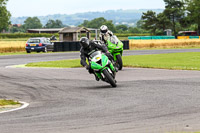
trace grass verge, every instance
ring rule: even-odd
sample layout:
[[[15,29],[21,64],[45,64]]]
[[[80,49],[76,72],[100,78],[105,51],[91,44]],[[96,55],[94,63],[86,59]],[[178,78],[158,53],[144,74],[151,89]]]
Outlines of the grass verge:
[[[72,68],[81,67],[80,63],[80,59],[75,59],[73,60],[64,60],[54,61],[42,62],[30,63],[25,66],[29,67],[49,67],[64,68]]]
[[[184,70],[200,70],[200,52],[187,52],[185,53],[176,53],[164,54],[146,55],[123,56],[123,63],[125,67],[132,67],[151,68],[165,69]],[[66,68],[70,68],[81,67],[80,63],[80,59],[75,59],[77,60],[70,60],[52,61],[46,62],[30,63],[25,66],[29,67],[49,67]]]
[[[17,105],[21,103],[11,100],[0,99],[0,107],[2,106],[13,105]]]
[[[25,52],[9,52],[7,53],[0,53],[0,56],[5,55],[22,55],[27,53]]]
[[[54,53],[50,51],[51,52],[46,53],[42,52],[38,53],[36,52],[32,52],[27,54],[27,52],[11,52],[1,53],[0,51],[0,56],[5,55],[24,55],[37,54],[45,54]],[[57,51],[57,53],[58,53],[58,52]],[[60,53],[61,53],[61,52],[60,51]]]
[[[123,57],[124,66],[129,67],[133,67],[152,68],[164,69],[183,70],[200,70],[200,53],[198,52],[187,52],[185,53],[176,53],[164,54],[146,55],[140,55]]]

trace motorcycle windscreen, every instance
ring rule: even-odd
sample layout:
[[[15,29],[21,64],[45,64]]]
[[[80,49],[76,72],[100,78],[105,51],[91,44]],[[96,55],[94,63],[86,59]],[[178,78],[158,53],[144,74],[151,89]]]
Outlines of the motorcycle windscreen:
[[[99,70],[105,67],[108,63],[108,57],[103,54],[102,55],[101,59],[95,62],[93,61],[91,61],[91,68],[97,70]]]
[[[118,44],[119,40],[115,35],[110,37],[109,36],[109,41],[113,44]]]

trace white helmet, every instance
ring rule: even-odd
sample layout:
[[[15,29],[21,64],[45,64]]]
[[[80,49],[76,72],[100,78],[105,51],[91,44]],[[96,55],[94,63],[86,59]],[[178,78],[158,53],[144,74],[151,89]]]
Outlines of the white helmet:
[[[108,31],[108,27],[106,25],[102,25],[100,28],[100,30],[102,33],[106,33]]]

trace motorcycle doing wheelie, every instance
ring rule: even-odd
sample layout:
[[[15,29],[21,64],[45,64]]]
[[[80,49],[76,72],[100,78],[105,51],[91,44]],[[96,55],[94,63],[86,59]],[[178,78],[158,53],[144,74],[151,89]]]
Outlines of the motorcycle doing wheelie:
[[[93,53],[92,53],[89,58],[90,66],[91,64],[91,69],[93,69],[95,74],[96,74],[96,76],[103,81],[107,82],[108,83],[113,87],[116,87],[117,86],[115,78],[116,72],[115,68],[112,63],[105,54],[104,55],[101,51],[97,51]]]
[[[116,37],[118,36],[112,35],[114,36],[110,36],[109,39],[108,39],[106,44],[108,48],[108,51],[113,55],[114,59],[115,63],[116,61],[116,65],[120,71],[121,69],[122,71],[123,64],[122,59],[123,47],[123,43]]]

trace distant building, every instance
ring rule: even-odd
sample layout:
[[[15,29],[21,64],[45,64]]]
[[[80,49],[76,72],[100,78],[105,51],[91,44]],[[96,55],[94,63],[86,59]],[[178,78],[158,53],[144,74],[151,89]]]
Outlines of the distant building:
[[[98,29],[89,28],[81,27],[67,27],[63,28],[59,28],[45,29],[29,29],[28,28],[27,33],[49,33],[53,34],[55,33],[59,33],[59,40],[62,41],[78,41],[80,37],[86,36],[87,37],[90,39],[91,35],[90,31],[94,31],[96,35],[95,37],[97,40]]]
[[[12,24],[12,27],[18,27],[18,28],[22,26],[21,24]]]
[[[82,37],[82,34],[86,34],[86,37],[90,38],[90,30],[86,28],[82,27],[66,27],[59,31],[59,40],[62,41],[78,41],[78,38]]]
[[[40,33],[38,34],[43,33],[53,33],[51,34],[56,33],[57,33],[64,28],[53,28],[51,29],[28,29],[27,32],[30,33]]]
[[[180,36],[198,36],[198,35],[197,31],[179,31],[178,34]]]

